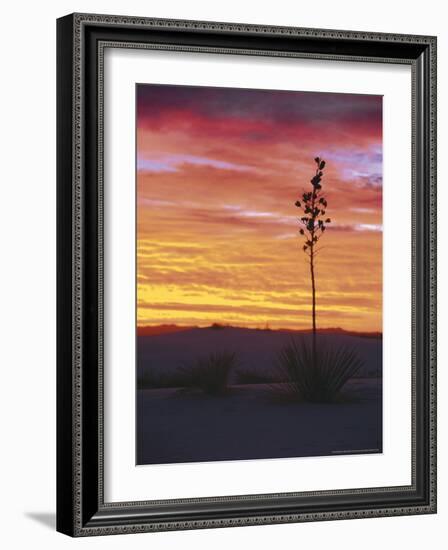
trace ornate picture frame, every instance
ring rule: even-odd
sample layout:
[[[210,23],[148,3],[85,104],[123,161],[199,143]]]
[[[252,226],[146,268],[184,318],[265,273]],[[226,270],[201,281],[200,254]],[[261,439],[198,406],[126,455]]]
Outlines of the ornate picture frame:
[[[436,37],[193,21],[85,14],[72,14],[57,20],[57,181],[58,279],[57,364],[57,530],[71,536],[85,536],[297,522],[436,513]],[[364,63],[393,64],[410,67],[412,83],[412,110],[409,114],[412,128],[411,158],[412,216],[411,330],[412,349],[409,358],[411,377],[411,484],[351,488],[198,497],[181,495],[177,498],[163,499],[153,498],[150,486],[146,499],[108,502],[105,498],[104,457],[105,388],[104,335],[105,298],[104,289],[105,192],[104,171],[104,53],[107,48],[238,55]],[[134,365],[129,364],[129,373],[133,373]]]

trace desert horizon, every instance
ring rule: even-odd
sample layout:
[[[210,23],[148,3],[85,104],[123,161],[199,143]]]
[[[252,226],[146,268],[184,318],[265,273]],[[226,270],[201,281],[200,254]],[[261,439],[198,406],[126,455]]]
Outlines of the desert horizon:
[[[284,332],[302,334],[308,334],[312,333],[312,328],[305,328],[301,329],[295,328],[280,327],[272,328],[268,325],[262,326],[241,326],[229,324],[216,323],[204,325],[157,324],[151,325],[137,325],[137,336],[147,336],[163,334],[167,334],[187,331],[195,329],[209,329],[213,330],[230,329],[238,329],[252,331]],[[319,327],[316,333],[325,334],[330,333],[352,335],[362,337],[373,337],[382,338],[382,331],[364,331],[348,330],[341,327]]]

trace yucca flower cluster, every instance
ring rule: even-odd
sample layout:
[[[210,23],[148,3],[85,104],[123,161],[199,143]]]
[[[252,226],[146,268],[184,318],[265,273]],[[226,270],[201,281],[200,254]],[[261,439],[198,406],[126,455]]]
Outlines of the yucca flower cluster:
[[[315,251],[314,247],[325,231],[327,224],[331,223],[331,218],[325,217],[328,203],[322,192],[322,184],[323,172],[326,162],[317,156],[314,160],[317,166],[315,174],[310,181],[313,189],[303,192],[301,199],[295,202],[295,206],[302,209],[304,216],[298,218],[301,227],[299,231],[300,235],[305,236],[305,242],[303,246],[304,252],[311,256]]]

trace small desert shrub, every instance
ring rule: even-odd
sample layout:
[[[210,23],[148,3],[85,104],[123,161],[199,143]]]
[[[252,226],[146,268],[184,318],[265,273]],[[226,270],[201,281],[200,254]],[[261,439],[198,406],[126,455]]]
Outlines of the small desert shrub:
[[[346,382],[358,372],[363,363],[354,349],[346,347],[340,347],[336,349],[330,349],[319,344],[314,358],[311,344],[301,341],[292,341],[281,350],[278,356],[278,373],[288,382],[278,386],[272,386],[274,392],[286,398],[297,401],[320,402],[333,402],[338,400],[341,391]]]
[[[151,389],[160,387],[161,378],[159,374],[155,374],[152,370],[146,370],[142,375],[138,377],[137,381],[137,385],[138,389]]]
[[[186,379],[186,387],[193,389],[199,390],[206,394],[215,395],[222,395],[226,393],[228,389],[228,383],[230,371],[237,365],[237,358],[235,353],[224,351],[222,352],[215,352],[203,357],[197,358],[194,362],[180,367],[179,371]]]

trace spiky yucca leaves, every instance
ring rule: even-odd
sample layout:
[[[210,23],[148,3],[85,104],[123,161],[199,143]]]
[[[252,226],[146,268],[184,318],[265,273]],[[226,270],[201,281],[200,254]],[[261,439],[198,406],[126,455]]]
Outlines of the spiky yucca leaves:
[[[312,402],[334,402],[339,398],[342,389],[348,380],[354,376],[360,369],[363,363],[355,350],[342,346],[334,350],[321,345],[316,349],[313,356],[313,347],[302,340],[300,341],[291,340],[280,352],[278,356],[278,367],[279,373],[287,382],[281,386],[273,386],[274,391],[292,400]]]
[[[231,371],[237,364],[237,358],[236,353],[224,351],[222,352],[215,352],[203,357],[198,358],[193,362],[179,368],[179,371],[184,374],[187,381],[186,387],[200,390],[204,393],[212,395],[224,395],[228,390],[228,385],[229,375]]]

